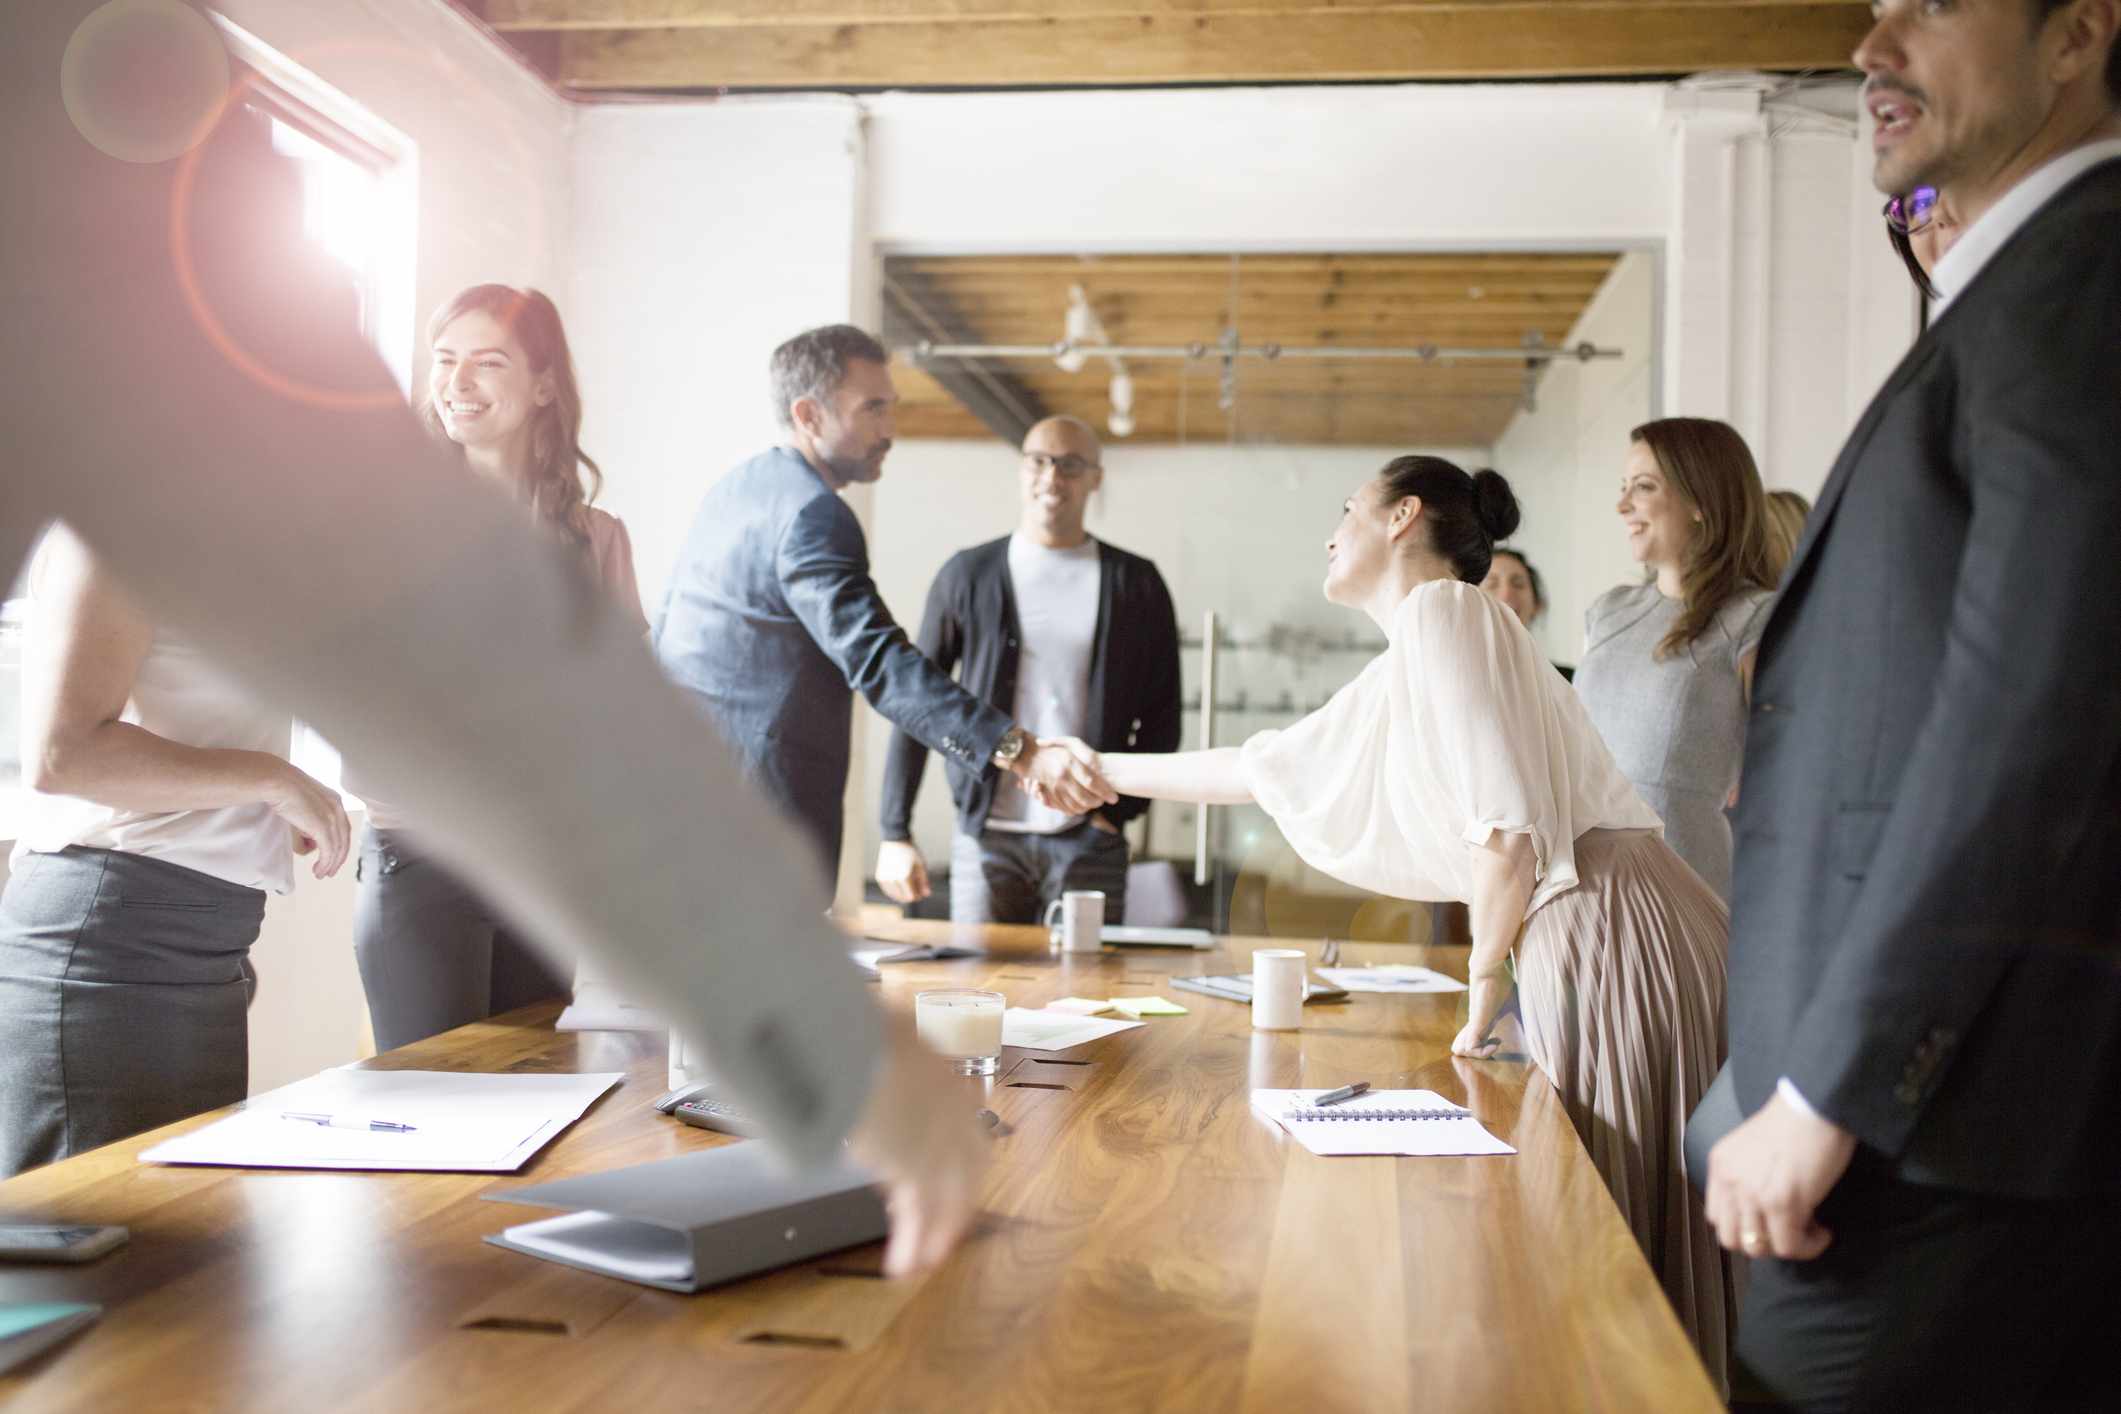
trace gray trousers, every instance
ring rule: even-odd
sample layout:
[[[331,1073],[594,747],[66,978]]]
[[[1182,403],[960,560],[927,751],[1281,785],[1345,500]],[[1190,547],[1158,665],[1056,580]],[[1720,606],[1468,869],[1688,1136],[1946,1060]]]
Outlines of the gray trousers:
[[[178,865],[122,852],[73,848],[55,854],[27,853],[0,893],[0,1178],[246,1098],[248,1071],[247,1007],[256,987],[248,956],[262,923],[266,895]]]
[[[443,866],[410,846],[401,832],[365,829],[356,858],[355,951],[378,1051],[390,1050],[531,1003],[569,994],[572,978],[508,932],[494,909]]]
[[[1116,925],[1123,920],[1129,855],[1124,837],[1084,821],[1073,829],[1050,835],[983,830],[977,839],[960,833],[952,838],[950,893],[952,920],[959,923],[1039,923],[1048,904],[1068,890],[1102,890],[1106,895],[1106,922]]]

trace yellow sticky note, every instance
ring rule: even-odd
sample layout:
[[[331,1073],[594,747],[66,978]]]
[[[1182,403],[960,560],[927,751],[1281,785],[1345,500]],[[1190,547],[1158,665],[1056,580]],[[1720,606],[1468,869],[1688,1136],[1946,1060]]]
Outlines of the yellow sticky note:
[[[1187,1009],[1160,996],[1115,998],[1110,1004],[1113,1008],[1137,1019],[1148,1016],[1175,1015],[1187,1015]]]

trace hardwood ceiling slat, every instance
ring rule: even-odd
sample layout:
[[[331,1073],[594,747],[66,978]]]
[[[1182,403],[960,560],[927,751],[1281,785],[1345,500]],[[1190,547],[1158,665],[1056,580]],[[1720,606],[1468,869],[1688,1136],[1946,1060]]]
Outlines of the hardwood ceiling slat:
[[[1239,258],[1237,303],[1231,305],[1228,256],[1018,256],[894,257],[887,262],[887,278],[917,277],[932,299],[980,342],[1042,344],[1060,336],[1070,285],[1081,284],[1114,341],[1151,344],[1213,343],[1233,307],[1246,344],[1411,346],[1423,343],[1516,351],[1529,330],[1559,346],[1619,260],[1611,253],[1369,253],[1360,255],[1290,254]],[[1523,398],[1522,363],[1289,358],[1240,362],[1236,422],[1243,440],[1377,446],[1488,445],[1499,436]],[[1200,361],[1131,360],[1137,431],[1126,443],[1152,446],[1180,439],[1194,442],[1221,441],[1231,426],[1216,405],[1221,363],[1213,357]],[[1100,423],[1109,411],[1110,365],[1099,359],[1070,374],[1046,358],[1008,359],[1011,375],[1044,405]],[[903,359],[894,371],[901,390],[900,437],[986,438],[988,434],[920,367]],[[886,338],[903,345],[919,333],[891,325]]]
[[[1847,3],[1770,3],[1667,7],[1649,1],[1633,4],[1504,3],[1363,10],[1340,7],[1296,15],[1256,11],[1067,14],[835,23],[773,23],[558,30],[557,80],[576,89],[999,87],[1227,82],[1604,77],[1736,68],[1774,70],[1843,68],[1870,25],[1867,9]]]
[[[1524,0],[483,0],[486,21],[499,31],[658,28],[721,28],[762,25],[847,25],[908,22],[965,23],[1049,17],[1160,16],[1183,18],[1236,14],[1302,15],[1324,13],[1423,11],[1444,8],[1513,7]],[[1757,6],[1765,0],[1637,0],[1644,9],[1709,10]],[[1608,8],[1625,0],[1549,0],[1550,5]]]

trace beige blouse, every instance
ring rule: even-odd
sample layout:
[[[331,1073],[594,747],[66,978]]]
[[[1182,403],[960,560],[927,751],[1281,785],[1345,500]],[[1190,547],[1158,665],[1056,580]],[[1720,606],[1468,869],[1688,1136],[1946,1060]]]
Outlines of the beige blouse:
[[[643,634],[649,628],[639,595],[630,536],[623,522],[616,516],[594,507],[582,508],[587,523],[589,556],[593,576],[615,605]],[[363,800],[372,829],[397,830],[406,828],[407,822],[396,808],[366,792],[351,769],[343,775],[345,789]]]
[[[1572,689],[1546,660],[1514,613],[1475,585],[1436,580],[1416,587],[1396,609],[1385,652],[1319,710],[1286,730],[1259,732],[1243,746],[1243,765],[1252,793],[1305,862],[1339,879],[1384,895],[1414,900],[1471,902],[1473,846],[1498,833],[1528,833],[1535,848],[1536,881],[1526,914],[1578,883],[1573,842],[1594,827],[1660,830],[1661,824],[1618,769]]]

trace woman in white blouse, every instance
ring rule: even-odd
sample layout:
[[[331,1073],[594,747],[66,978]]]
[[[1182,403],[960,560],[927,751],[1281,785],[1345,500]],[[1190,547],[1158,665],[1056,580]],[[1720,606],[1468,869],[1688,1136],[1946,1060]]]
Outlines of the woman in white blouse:
[[[1490,1032],[1516,978],[1531,1056],[1556,1086],[1589,1152],[1715,1378],[1722,1382],[1733,1315],[1731,1270],[1682,1171],[1683,1124],[1724,1058],[1725,908],[1662,841],[1659,823],[1614,764],[1576,697],[1510,610],[1479,589],[1496,541],[1516,529],[1519,510],[1505,479],[1490,470],[1473,476],[1437,457],[1399,457],[1352,495],[1328,547],[1327,598],[1367,613],[1387,635],[1388,649],[1323,708],[1287,730],[1261,732],[1240,748],[1170,755],[1103,755],[1101,766],[1122,794],[1217,803],[1259,802],[1306,861],[1339,879],[1398,898],[1468,902],[1473,934],[1469,1020],[1452,1049],[1479,1058],[1495,1053]]]

